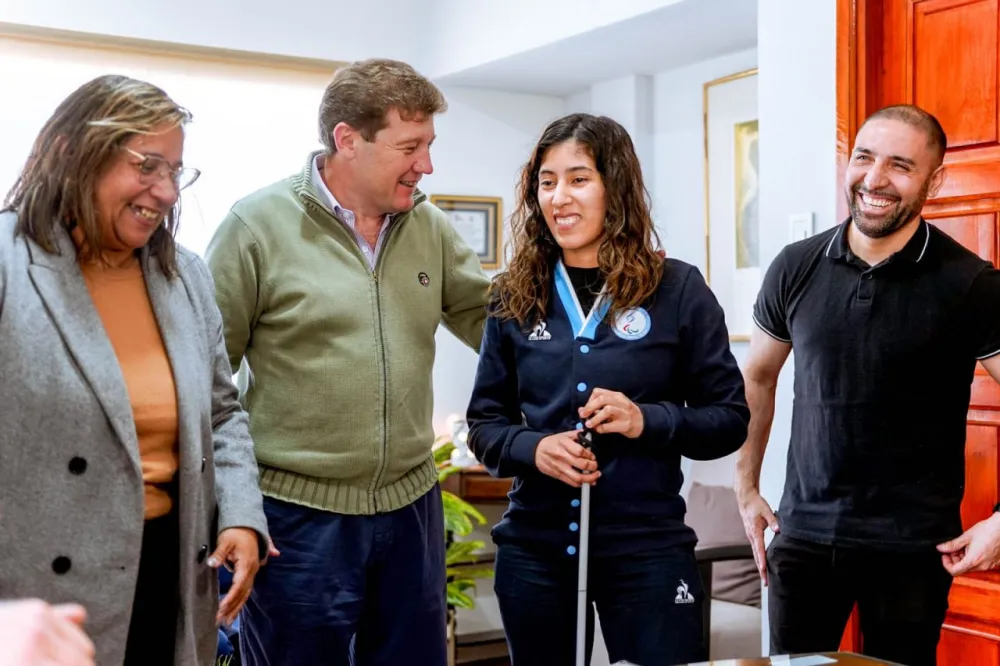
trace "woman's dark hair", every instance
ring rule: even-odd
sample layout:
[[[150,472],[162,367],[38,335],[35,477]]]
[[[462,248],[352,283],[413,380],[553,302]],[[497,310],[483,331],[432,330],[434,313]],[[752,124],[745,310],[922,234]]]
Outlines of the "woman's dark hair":
[[[531,326],[544,316],[549,301],[552,273],[561,250],[546,224],[538,199],[539,171],[548,149],[568,141],[575,141],[591,156],[603,181],[606,199],[604,233],[598,253],[599,264],[611,302],[608,317],[612,320],[623,311],[639,305],[655,292],[662,276],[664,266],[663,255],[658,252],[659,240],[650,213],[649,195],[644,184],[639,160],[628,132],[618,123],[610,118],[581,113],[569,115],[554,121],[545,129],[528,162],[521,171],[516,207],[511,219],[511,257],[506,270],[494,277],[492,313],[504,319],[515,319],[521,326]]]

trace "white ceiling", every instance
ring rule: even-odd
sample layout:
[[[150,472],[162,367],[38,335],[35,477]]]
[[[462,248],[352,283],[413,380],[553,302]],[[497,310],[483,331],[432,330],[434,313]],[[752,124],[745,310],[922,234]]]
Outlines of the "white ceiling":
[[[684,0],[677,3],[535,49],[437,78],[436,83],[519,92],[565,96],[585,89],[595,83],[631,74],[651,74],[720,55],[755,47],[757,43],[757,0]]]

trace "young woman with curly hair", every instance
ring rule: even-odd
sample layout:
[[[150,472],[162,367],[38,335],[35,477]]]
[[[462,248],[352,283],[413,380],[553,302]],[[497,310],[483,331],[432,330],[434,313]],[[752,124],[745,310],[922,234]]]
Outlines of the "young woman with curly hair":
[[[723,311],[696,267],[661,254],[638,158],[626,129],[609,118],[576,113],[549,124],[523,170],[512,225],[513,251],[507,269],[496,277],[468,418],[471,449],[494,477],[514,477],[509,509],[492,533],[498,547],[494,580],[513,666],[572,664],[574,656],[581,485],[592,484],[590,520],[587,649],[592,645],[594,605],[612,662],[624,660],[648,666],[695,662],[708,658],[701,631],[704,595],[694,554],[696,535],[685,524],[680,457],[706,460],[723,457],[737,450],[745,439],[749,417],[741,373],[731,353]],[[585,449],[577,439],[584,426],[594,433],[593,445]]]

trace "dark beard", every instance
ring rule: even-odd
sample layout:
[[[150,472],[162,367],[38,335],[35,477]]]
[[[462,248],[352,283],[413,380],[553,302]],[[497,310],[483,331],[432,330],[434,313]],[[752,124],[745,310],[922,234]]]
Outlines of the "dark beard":
[[[919,196],[914,200],[907,202],[900,201],[895,204],[898,208],[894,214],[880,221],[872,223],[867,220],[857,204],[857,200],[860,195],[859,186],[849,189],[847,193],[848,205],[854,225],[864,235],[873,239],[888,237],[904,226],[921,212],[928,191],[929,183],[924,185]]]

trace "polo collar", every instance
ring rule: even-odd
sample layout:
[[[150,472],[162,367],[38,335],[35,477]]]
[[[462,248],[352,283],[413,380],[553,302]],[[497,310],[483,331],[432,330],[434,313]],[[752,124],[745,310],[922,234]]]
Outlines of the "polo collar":
[[[893,261],[905,261],[911,263],[918,263],[925,258],[931,237],[930,225],[921,216],[920,225],[911,238],[903,248],[889,258]],[[851,259],[855,257],[849,246],[847,235],[847,231],[851,223],[851,218],[847,218],[840,226],[826,247],[825,256],[832,259]]]

